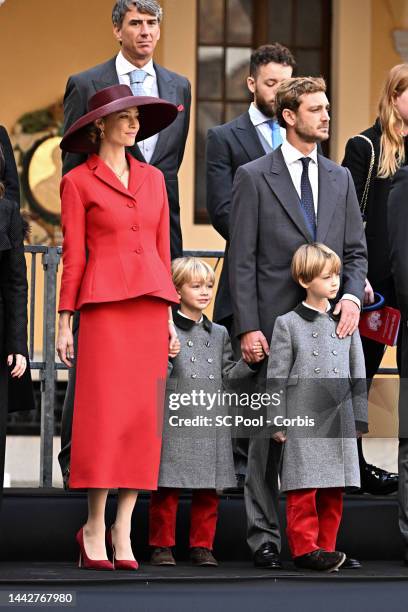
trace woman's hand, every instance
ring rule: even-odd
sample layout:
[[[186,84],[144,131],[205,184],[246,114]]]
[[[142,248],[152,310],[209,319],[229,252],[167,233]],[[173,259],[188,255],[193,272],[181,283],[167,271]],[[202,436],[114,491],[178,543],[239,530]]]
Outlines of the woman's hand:
[[[177,356],[180,351],[181,347],[181,345],[176,332],[175,327],[173,322],[169,320],[169,357],[173,358]]]
[[[11,366],[13,362],[13,358],[15,357],[15,366],[11,372],[12,377],[20,378],[24,373],[27,367],[27,362],[26,357],[20,354],[10,354],[7,358],[7,362],[8,366]]]
[[[276,442],[280,443],[284,443],[286,440],[287,439],[284,431],[278,431],[272,435],[272,437]]]
[[[73,335],[70,326],[71,313],[67,312],[63,312],[60,314],[57,340],[57,353],[63,363],[69,367],[73,365],[72,361],[75,357],[74,352],[74,346]]]

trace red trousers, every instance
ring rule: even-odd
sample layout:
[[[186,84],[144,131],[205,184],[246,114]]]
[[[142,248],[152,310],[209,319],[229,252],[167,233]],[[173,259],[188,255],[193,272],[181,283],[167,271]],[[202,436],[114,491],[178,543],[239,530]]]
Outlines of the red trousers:
[[[154,547],[171,547],[175,545],[176,518],[179,498],[182,489],[160,488],[156,491],[152,491],[149,513],[149,544]],[[219,499],[215,490],[205,489],[197,489],[192,492],[190,535],[190,547],[204,547],[212,550],[216,527]]]
[[[287,537],[292,556],[297,557],[321,548],[330,552],[335,550],[337,535],[342,515],[343,503],[343,488],[323,488],[321,489],[307,489],[288,491],[286,496]]]

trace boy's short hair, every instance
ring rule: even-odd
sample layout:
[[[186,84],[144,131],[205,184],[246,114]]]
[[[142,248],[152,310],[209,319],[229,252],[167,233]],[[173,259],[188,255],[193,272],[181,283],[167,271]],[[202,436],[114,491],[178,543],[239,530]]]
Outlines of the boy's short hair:
[[[186,283],[194,280],[200,282],[215,282],[215,274],[213,268],[205,261],[195,257],[181,257],[172,261],[172,274],[173,282],[176,288],[179,289]]]
[[[291,270],[292,276],[295,282],[299,283],[299,279],[306,283],[310,283],[314,279],[319,276],[329,261],[331,268],[329,272],[339,274],[341,269],[341,261],[339,257],[335,252],[325,245],[320,243],[314,243],[312,244],[305,244],[297,249],[292,259]]]

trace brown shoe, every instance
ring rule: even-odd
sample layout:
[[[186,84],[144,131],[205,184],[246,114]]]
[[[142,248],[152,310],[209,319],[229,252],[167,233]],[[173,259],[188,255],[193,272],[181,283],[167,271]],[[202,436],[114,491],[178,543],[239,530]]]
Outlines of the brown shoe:
[[[156,566],[175,566],[176,564],[171,548],[167,547],[157,547],[153,549],[151,556],[150,564]]]
[[[190,550],[190,558],[193,565],[202,566],[218,566],[218,563],[214,557],[210,549],[202,547],[192,547]]]

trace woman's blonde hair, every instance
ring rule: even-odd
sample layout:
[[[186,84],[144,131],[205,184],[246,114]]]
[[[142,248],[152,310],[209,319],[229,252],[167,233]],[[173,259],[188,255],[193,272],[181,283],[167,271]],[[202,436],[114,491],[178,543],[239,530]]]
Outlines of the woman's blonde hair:
[[[194,281],[202,283],[209,281],[215,283],[215,274],[213,269],[207,262],[195,257],[181,257],[172,261],[172,274],[173,282],[177,290],[180,289],[183,284]]]
[[[380,151],[378,171],[377,176],[381,178],[387,178],[393,175],[405,163],[405,151],[403,131],[404,125],[403,120],[394,103],[396,97],[402,94],[408,87],[408,63],[395,65],[390,71],[387,80],[385,81],[379,102],[379,116],[382,132],[380,144]]]
[[[311,244],[305,244],[298,248],[295,253],[292,260],[291,268],[292,278],[299,284],[299,279],[308,284],[321,274],[326,264],[330,263],[330,273],[339,274],[341,269],[341,261],[339,257],[335,252],[325,245],[320,243],[315,243]]]

